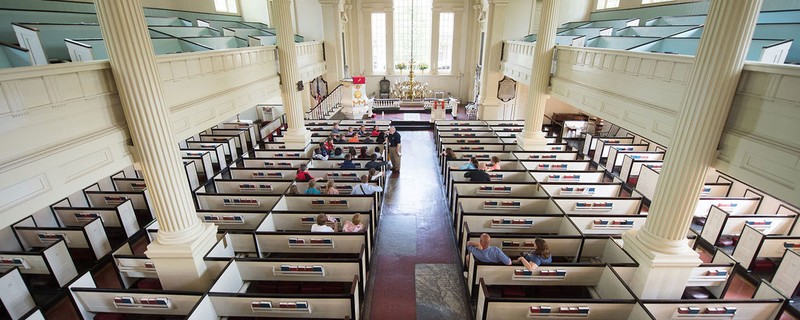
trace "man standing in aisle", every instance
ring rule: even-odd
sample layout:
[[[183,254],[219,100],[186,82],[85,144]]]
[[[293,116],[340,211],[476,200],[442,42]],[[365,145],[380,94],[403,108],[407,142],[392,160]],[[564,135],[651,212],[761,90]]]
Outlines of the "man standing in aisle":
[[[387,139],[389,146],[389,156],[393,167],[392,170],[393,171],[399,172],[401,167],[401,155],[402,157],[401,148],[401,137],[394,126],[390,126],[388,130]]]

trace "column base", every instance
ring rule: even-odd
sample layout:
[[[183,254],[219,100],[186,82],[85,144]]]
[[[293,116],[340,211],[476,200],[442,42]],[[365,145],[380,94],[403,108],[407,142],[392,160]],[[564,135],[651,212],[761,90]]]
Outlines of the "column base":
[[[525,151],[546,151],[547,140],[544,132],[535,132],[523,131],[517,138],[517,145]]]
[[[283,137],[284,137],[283,141],[287,149],[296,150],[305,150],[307,146],[311,143],[311,137],[312,135],[310,131],[304,129],[300,130],[292,128],[288,128]]]
[[[202,232],[189,242],[178,244],[171,243],[167,244],[162,243],[157,239],[147,247],[146,256],[154,262],[162,287],[166,290],[176,290],[206,292],[209,288],[215,275],[209,274],[203,258],[217,241],[216,235],[217,231],[217,225],[202,223]]]
[[[478,108],[479,112],[479,119],[484,120],[503,120],[503,113],[500,107],[500,101],[496,99],[490,99],[485,99],[479,102]]]
[[[678,251],[674,250],[677,246],[669,241],[663,239],[657,242],[652,241],[652,237],[643,234],[648,232],[644,229],[625,232],[622,237],[624,243],[623,248],[640,264],[629,286],[638,297],[644,299],[680,299],[693,269],[702,263],[698,253],[688,246],[688,241],[682,241],[685,249]],[[664,250],[659,250],[662,246]]]

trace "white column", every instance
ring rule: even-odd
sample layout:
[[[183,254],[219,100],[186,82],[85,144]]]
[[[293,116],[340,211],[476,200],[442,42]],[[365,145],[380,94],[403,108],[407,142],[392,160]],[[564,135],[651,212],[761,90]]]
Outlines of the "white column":
[[[489,4],[486,10],[486,26],[485,30],[482,66],[480,91],[479,98],[479,115],[482,120],[499,120],[502,116],[502,111],[500,107],[500,101],[497,97],[499,82],[504,77],[500,70],[500,59],[502,52],[502,46],[505,22],[506,9],[509,0],[488,0]]]
[[[544,0],[542,4],[542,12],[538,30],[537,39],[535,44],[528,95],[525,106],[525,126],[520,138],[517,140],[520,147],[524,150],[530,151],[535,150],[542,150],[547,143],[542,128],[546,105],[549,95],[549,85],[558,21],[558,0]]]
[[[666,155],[665,164],[658,182],[645,226],[637,232],[626,233],[623,237],[625,249],[641,264],[630,286],[642,298],[679,298],[688,279],[691,269],[701,263],[696,252],[689,247],[686,237],[701,190],[706,172],[714,157],[734,95],[753,33],[757,16],[763,0],[742,0],[736,1],[712,0],[685,95],[682,100],[680,112],[671,144]]]
[[[297,86],[302,80],[299,74],[296,45],[294,40],[293,17],[291,13],[293,0],[274,0],[273,7],[275,12],[274,21],[277,34],[277,44],[281,82],[282,98],[287,118],[288,128],[284,136],[284,142],[288,149],[304,149],[311,141],[311,132],[305,129],[304,121],[303,102],[300,94],[302,89]],[[302,83],[303,87],[307,87],[308,83]]]
[[[432,22],[431,43],[430,62],[428,72],[429,70],[429,74],[434,75],[438,74],[438,54],[439,44],[440,22],[440,12],[437,10],[432,10]]]
[[[394,61],[394,40],[393,9],[389,8],[391,9],[386,10],[386,48],[387,69],[386,72],[387,75],[393,75],[395,62]]]
[[[318,0],[322,8],[324,37],[324,45],[326,56],[326,73],[325,78],[332,83],[337,82],[343,78],[343,65],[344,67],[343,57],[342,24],[341,17],[343,9],[343,0]]]
[[[186,181],[178,148],[170,123],[170,114],[165,102],[153,49],[140,0],[96,0],[96,7],[102,33],[109,53],[110,61],[129,129],[153,205],[152,209],[159,222],[158,239],[148,246],[147,256],[154,261],[163,287],[172,290],[206,290],[211,281],[202,258],[215,242],[216,225],[202,223],[197,216],[190,189]]]

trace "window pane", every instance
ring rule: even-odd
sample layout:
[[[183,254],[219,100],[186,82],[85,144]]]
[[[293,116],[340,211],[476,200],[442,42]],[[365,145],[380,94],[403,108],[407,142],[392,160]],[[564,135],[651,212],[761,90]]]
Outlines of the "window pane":
[[[216,11],[222,12],[226,12],[227,10],[227,0],[214,0],[215,4],[215,7]]]
[[[371,25],[372,39],[372,52],[373,72],[386,72],[386,20],[385,13],[372,13]]]
[[[235,0],[228,0],[228,9],[227,11],[231,13],[237,13],[238,11],[237,5],[237,1]]]
[[[449,73],[452,68],[452,63],[454,28],[454,13],[450,12],[445,13],[440,13],[439,40],[438,57],[438,71],[445,73]]]
[[[394,65],[401,63],[409,64],[413,48],[413,58],[416,65],[423,64],[430,65],[432,22],[432,0],[394,0]],[[413,22],[412,19],[412,2],[413,4]],[[413,47],[412,49],[412,36],[413,38]]]

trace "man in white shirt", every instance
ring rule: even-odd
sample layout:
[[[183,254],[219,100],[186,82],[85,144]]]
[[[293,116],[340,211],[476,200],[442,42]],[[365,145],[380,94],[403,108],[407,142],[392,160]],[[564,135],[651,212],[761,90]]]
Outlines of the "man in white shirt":
[[[328,220],[325,214],[324,213],[320,213],[316,218],[315,222],[312,226],[310,231],[313,232],[335,232],[334,229],[326,224]]]
[[[377,192],[381,192],[383,191],[382,187],[369,184],[369,176],[365,175],[360,176],[361,184],[355,186],[351,194],[356,195],[361,195],[359,194],[367,195],[371,195]]]

